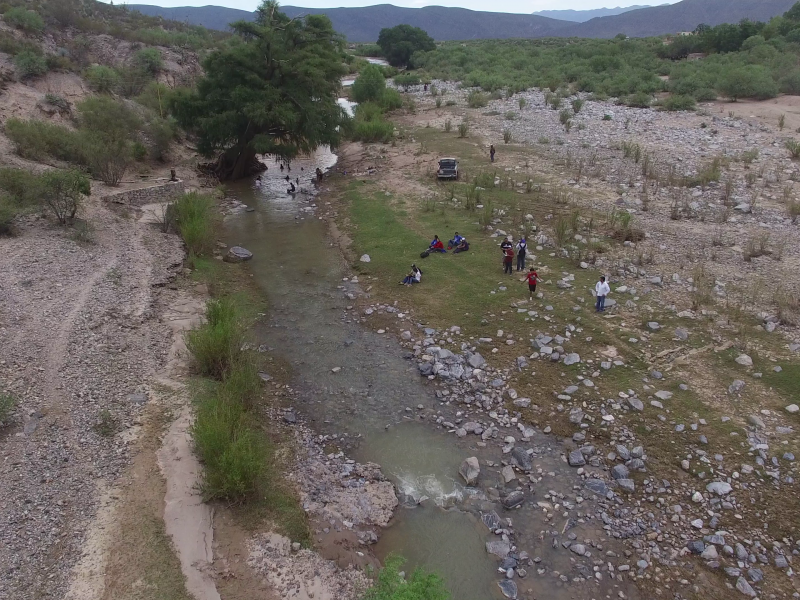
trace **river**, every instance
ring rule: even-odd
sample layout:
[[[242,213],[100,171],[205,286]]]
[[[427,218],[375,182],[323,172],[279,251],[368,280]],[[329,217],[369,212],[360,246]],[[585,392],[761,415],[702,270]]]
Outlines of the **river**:
[[[223,237],[228,244],[247,247],[255,256],[247,265],[270,305],[269,325],[256,331],[259,343],[268,345],[291,363],[301,403],[296,407],[318,432],[344,434],[348,440],[358,440],[346,450],[355,460],[379,463],[405,500],[374,549],[381,560],[391,551],[407,557],[410,567],[423,566],[441,573],[456,600],[485,600],[501,598],[496,558],[486,553],[485,543],[494,537],[480,521],[480,512],[495,510],[504,518],[510,514],[488,499],[485,489],[464,489],[457,471],[462,459],[475,455],[483,462],[490,456],[498,465],[502,457],[498,448],[476,448],[477,435],[462,440],[416,415],[455,410],[440,403],[426,379],[420,377],[415,363],[402,358],[403,350],[396,340],[362,326],[346,294],[360,291],[336,246],[329,239],[326,224],[314,215],[315,202],[325,200],[310,194],[287,195],[285,173],[272,163],[259,188],[248,181],[229,186],[228,194],[255,210],[226,217]],[[520,591],[531,588],[538,598],[574,598],[577,590],[550,573],[571,571],[569,552],[555,550],[550,542],[555,524],[543,522],[543,509],[532,502],[512,512],[517,544],[548,567],[548,577],[536,577],[536,566],[530,566],[527,580],[517,580]],[[575,476],[561,459],[562,445],[551,436],[539,434],[531,442],[535,449],[535,465],[543,470],[546,483],[541,489],[569,492]],[[336,155],[322,148],[310,159],[292,161],[291,178],[300,177],[300,190],[311,190],[315,168],[328,169],[336,163]],[[497,486],[498,473],[489,471],[483,486]],[[415,501],[424,495],[430,499],[417,506]]]

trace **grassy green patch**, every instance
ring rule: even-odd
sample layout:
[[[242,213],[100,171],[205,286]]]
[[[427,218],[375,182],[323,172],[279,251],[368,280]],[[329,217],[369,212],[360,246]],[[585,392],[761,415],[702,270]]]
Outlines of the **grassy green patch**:
[[[418,568],[405,578],[399,570],[406,561],[402,558],[391,554],[385,561],[385,565],[380,571],[373,586],[362,596],[362,600],[449,600],[451,596],[440,576],[434,573],[430,573]]]

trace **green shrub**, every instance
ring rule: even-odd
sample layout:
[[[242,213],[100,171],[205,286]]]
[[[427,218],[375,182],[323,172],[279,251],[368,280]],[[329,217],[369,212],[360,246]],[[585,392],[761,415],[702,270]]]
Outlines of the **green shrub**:
[[[151,76],[157,75],[163,68],[163,59],[160,51],[155,48],[143,48],[136,52],[132,60],[134,66]]]
[[[0,393],[0,422],[7,423],[12,413],[16,403],[14,398],[11,394],[5,393]]]
[[[685,111],[694,110],[696,107],[695,99],[691,96],[676,95],[672,95],[661,101],[661,109],[668,111]]]
[[[42,161],[50,157],[71,162],[81,163],[76,133],[61,125],[36,120],[24,121],[12,118],[5,123],[5,133],[15,145],[17,153],[21,156],[36,161]]]
[[[167,117],[171,98],[173,94],[173,90],[166,85],[156,81],[151,81],[146,85],[141,94],[135,97],[135,101],[139,104],[148,108],[158,115],[163,118]]]
[[[420,83],[420,78],[416,74],[404,72],[399,74],[394,77],[394,81],[395,85],[402,87],[407,91],[409,87],[421,84]]]
[[[132,146],[132,155],[134,159],[139,162],[144,161],[147,156],[148,152],[147,147],[142,143],[138,141],[135,141]]]
[[[146,130],[149,142],[150,155],[154,159],[162,162],[166,159],[166,155],[175,136],[177,128],[172,118],[166,119],[155,117],[147,124]]]
[[[124,103],[108,97],[89,97],[77,104],[78,121],[82,129],[100,135],[106,139],[116,141],[128,140],[143,126],[140,117]]]
[[[575,114],[579,113],[582,108],[584,104],[584,100],[582,99],[574,99],[571,104],[572,106],[573,111]]]
[[[25,80],[42,75],[47,72],[47,62],[44,57],[29,50],[24,50],[16,55],[14,59],[15,66],[20,79]]]
[[[353,137],[354,140],[370,143],[374,143],[381,142],[386,143],[393,137],[394,127],[391,122],[383,121],[358,121],[355,125]]]
[[[465,121],[458,125],[458,128],[459,138],[466,138],[468,134],[469,130],[469,126],[467,122]]]
[[[117,88],[117,92],[121,95],[128,98],[140,95],[152,80],[152,76],[147,71],[135,66],[118,69],[119,79]]]
[[[645,108],[649,108],[652,103],[652,97],[650,94],[643,92],[637,92],[625,98],[624,103],[627,107]]]
[[[467,99],[467,103],[470,108],[482,108],[488,106],[489,99],[487,95],[473,89],[468,95]]]
[[[192,427],[192,434],[196,451],[204,469],[201,487],[206,500],[218,499],[241,500],[253,494],[257,488],[260,476],[264,470],[264,453],[260,439],[256,432],[249,424],[244,408],[240,403],[226,401],[222,398],[211,395],[202,399],[197,407],[195,421]]]
[[[238,308],[232,298],[223,298],[209,301],[206,306],[206,322],[196,329],[186,333],[186,344],[196,369],[201,374],[221,381],[230,373],[242,352],[241,348],[244,341],[245,325]],[[181,207],[181,200],[192,194],[187,194],[176,203],[178,226],[181,227],[181,221],[186,222],[186,207],[191,204],[190,212],[197,210],[198,201],[194,200],[190,202],[184,201]],[[194,194],[195,198],[202,197]]]
[[[402,97],[397,90],[387,88],[384,91],[379,101],[381,108],[385,111],[395,110],[401,108],[403,103]]]
[[[7,195],[0,193],[0,236],[9,236],[13,234],[13,222],[21,210],[17,207]]]
[[[749,65],[730,69],[722,76],[717,87],[722,95],[734,101],[740,98],[751,98],[762,100],[776,97],[779,92],[778,86],[766,68],[760,65]]]
[[[213,200],[208,196],[192,192],[184,195],[172,204],[170,213],[178,232],[183,239],[189,253],[194,256],[202,256],[208,253],[213,249],[214,237],[212,212]]]
[[[351,94],[354,101],[359,103],[380,101],[384,95],[386,89],[385,80],[382,69],[378,65],[368,64],[361,72],[351,87]]]
[[[400,570],[405,560],[395,555],[389,555],[385,561],[385,566],[381,569],[373,586],[369,588],[363,596],[361,600],[449,600],[451,596],[441,577],[436,574],[427,572],[421,569],[416,569],[407,577],[402,576]]]
[[[19,7],[14,7],[5,12],[4,17],[5,22],[12,26],[30,33],[38,33],[44,30],[44,22],[37,12]]]
[[[111,186],[117,186],[122,180],[133,159],[133,144],[130,140],[110,139],[99,133],[84,131],[78,136],[79,150],[79,157],[83,164],[87,166],[92,176]]]
[[[717,99],[717,95],[716,91],[710,88],[700,88],[691,94],[697,102],[708,102],[713,101]]]
[[[40,188],[41,183],[39,177],[35,174],[25,169],[9,168],[0,168],[0,190],[6,193],[7,200],[20,207],[31,206],[38,203],[41,195]]]
[[[74,218],[83,201],[84,196],[90,195],[91,189],[89,179],[81,172],[72,170],[68,171],[53,170],[40,175],[42,194],[45,203],[60,223],[64,224]]]
[[[84,77],[92,88],[99,93],[107,94],[117,89],[120,80],[119,75],[113,68],[101,65],[94,65],[85,70]]]

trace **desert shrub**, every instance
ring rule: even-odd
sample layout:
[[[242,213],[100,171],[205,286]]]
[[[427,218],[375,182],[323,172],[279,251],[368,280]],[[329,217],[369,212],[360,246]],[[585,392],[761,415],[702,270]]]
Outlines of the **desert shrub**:
[[[246,328],[244,321],[234,300],[228,297],[209,301],[206,306],[205,323],[196,329],[186,333],[186,344],[191,356],[195,369],[201,374],[222,381],[232,370],[240,356]],[[187,206],[191,204],[190,211],[197,211],[197,201],[188,202],[184,201],[184,207],[178,207],[178,226],[181,227],[181,211],[185,211]],[[186,194],[177,204],[192,194]],[[184,224],[187,217],[183,214]],[[194,194],[196,199],[200,195]]]
[[[582,99],[574,99],[571,104],[573,111],[575,114],[579,113],[582,108],[584,104],[584,100]]]
[[[444,125],[444,130],[447,134],[451,131],[452,127],[452,120],[450,119],[446,119]]]
[[[9,236],[13,234],[13,222],[19,213],[19,209],[7,195],[0,193],[0,236]]]
[[[694,99],[699,102],[708,102],[713,101],[717,99],[717,95],[716,91],[710,88],[699,88],[691,94]]]
[[[5,22],[14,27],[30,33],[38,33],[44,30],[44,22],[38,13],[32,10],[28,10],[21,7],[14,7],[5,12],[4,17]]]
[[[44,57],[29,50],[24,50],[16,55],[14,59],[15,67],[19,76],[23,80],[33,78],[47,73],[47,62]]]
[[[192,192],[183,195],[171,205],[170,218],[187,247],[188,252],[193,256],[202,256],[213,250],[214,236],[212,212],[213,201],[209,196]]]
[[[160,51],[155,48],[144,48],[137,51],[133,57],[132,61],[134,66],[150,76],[156,76],[163,68],[163,59]]]
[[[381,120],[383,121],[362,121],[355,124],[353,139],[370,143],[383,142],[387,142],[392,138],[394,130],[394,125],[390,122]]]
[[[458,129],[459,137],[462,138],[466,138],[468,134],[469,130],[469,126],[467,122],[464,121],[458,125]]]
[[[151,81],[152,77],[147,71],[134,65],[133,67],[125,67],[118,70],[119,79],[116,91],[121,95],[128,98],[140,95]]]
[[[72,162],[79,162],[79,146],[76,133],[61,125],[36,120],[24,121],[12,118],[5,123],[5,133],[15,145],[17,153],[21,156],[33,160],[42,161],[49,157]]]
[[[144,161],[148,154],[148,150],[146,146],[142,143],[137,140],[133,143],[131,148],[132,154],[133,159],[137,161]]]
[[[473,90],[468,95],[467,99],[467,103],[470,108],[482,108],[488,106],[489,99],[487,95],[479,91]]]
[[[401,94],[396,90],[387,88],[382,95],[379,102],[381,107],[384,111],[388,111],[401,108],[403,103]]]
[[[25,169],[7,168],[0,168],[0,190],[6,193],[7,197],[16,204],[20,206],[29,206],[38,202],[40,198],[40,178],[35,174]]]
[[[44,97],[44,102],[56,108],[61,113],[69,113],[71,110],[71,105],[66,99],[61,96],[57,94],[51,93],[46,93]]]
[[[351,87],[351,93],[354,101],[359,103],[380,101],[386,88],[384,75],[381,69],[378,65],[369,64],[364,68],[356,79]]]
[[[527,104],[527,102],[525,98],[524,97],[520,97],[518,100],[518,105],[520,110],[522,110]]]
[[[624,99],[624,104],[629,107],[644,108],[649,108],[652,103],[652,97],[650,94],[643,92],[637,92],[629,96]]]
[[[129,140],[134,133],[141,128],[142,122],[138,115],[124,103],[108,97],[89,97],[77,104],[78,120],[81,128],[100,135],[109,140]]]
[[[172,141],[175,137],[177,128],[171,117],[166,119],[158,117],[154,117],[146,126],[146,132],[149,143],[149,149],[151,157],[156,160],[164,161]]]
[[[785,147],[790,153],[792,159],[796,159],[800,158],[800,142],[794,139],[790,139],[785,142]]]
[[[44,202],[61,224],[65,224],[69,220],[74,218],[83,201],[83,197],[91,194],[91,188],[89,180],[83,173],[74,170],[64,171],[56,170],[47,172],[40,176],[41,180],[41,188]]]
[[[117,89],[120,80],[119,75],[113,68],[101,65],[94,65],[85,70],[84,77],[95,92],[107,94]]]
[[[762,100],[776,97],[779,92],[778,86],[767,68],[761,65],[749,65],[730,69],[720,78],[717,88],[722,95],[734,101],[740,98],[752,98]]]
[[[505,129],[503,132],[503,137],[504,143],[508,144],[512,141],[513,137],[512,133],[510,129]]]
[[[380,571],[374,584],[362,595],[362,600],[449,600],[451,595],[445,586],[442,578],[435,574],[426,572],[421,569],[415,569],[407,578],[402,575],[400,569],[405,561],[400,557],[391,554],[385,561],[385,565]]]
[[[409,87],[420,84],[420,77],[413,73],[408,73],[404,72],[399,74],[394,77],[394,81],[395,85],[402,87],[407,91]]]
[[[128,140],[111,140],[99,134],[86,132],[78,137],[80,157],[82,161],[88,168],[92,176],[111,186],[117,186],[122,180],[133,159],[132,150],[133,143]]]
[[[167,116],[171,98],[173,95],[173,90],[166,85],[156,81],[151,81],[146,85],[141,94],[135,97],[135,101],[139,104],[148,108],[158,115],[163,118]]]
[[[696,107],[696,101],[692,96],[672,95],[663,100],[660,105],[663,110],[668,111],[685,111],[694,110]]]

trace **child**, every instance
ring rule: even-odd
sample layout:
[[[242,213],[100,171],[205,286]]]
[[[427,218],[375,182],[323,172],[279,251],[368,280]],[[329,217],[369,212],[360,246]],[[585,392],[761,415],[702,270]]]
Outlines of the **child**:
[[[421,282],[421,278],[422,272],[415,264],[412,264],[412,269],[410,273],[405,277],[402,283],[403,285],[410,286],[413,284]]]
[[[526,277],[527,282],[529,287],[530,298],[532,298],[536,291],[536,287],[538,280],[538,275],[534,267],[531,267]]]
[[[507,273],[510,275],[513,273],[513,264],[514,252],[512,248],[506,248],[504,251],[504,274]]]

